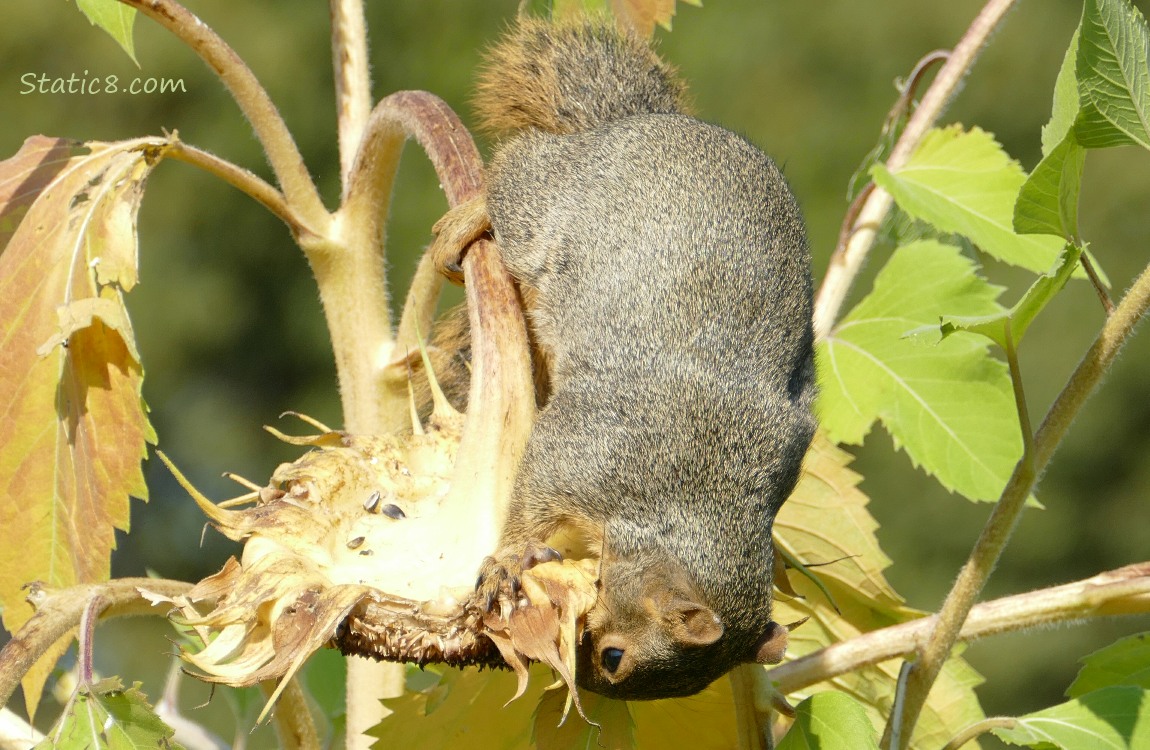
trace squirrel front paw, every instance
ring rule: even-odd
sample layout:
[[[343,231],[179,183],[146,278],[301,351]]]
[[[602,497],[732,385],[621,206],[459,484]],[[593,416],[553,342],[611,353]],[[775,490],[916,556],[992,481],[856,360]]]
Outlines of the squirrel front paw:
[[[541,543],[531,543],[521,553],[502,551],[491,557],[487,557],[481,565],[476,584],[475,601],[479,609],[488,613],[492,612],[497,604],[506,605],[506,612],[519,606],[522,593],[521,578],[523,572],[545,562],[562,560],[562,555],[554,549]]]
[[[475,197],[453,208],[437,221],[432,230],[436,237],[428,251],[438,271],[452,282],[463,285],[462,258],[470,244],[481,237],[491,227],[486,205],[485,195],[481,193]]]

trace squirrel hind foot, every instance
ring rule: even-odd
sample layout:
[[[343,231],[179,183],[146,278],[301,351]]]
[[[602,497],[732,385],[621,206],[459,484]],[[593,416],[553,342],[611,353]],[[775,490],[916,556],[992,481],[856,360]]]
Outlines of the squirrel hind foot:
[[[436,236],[428,251],[438,271],[449,280],[461,286],[464,282],[462,267],[462,259],[470,244],[480,238],[492,228],[487,210],[485,195],[481,194],[449,210],[431,229]]]

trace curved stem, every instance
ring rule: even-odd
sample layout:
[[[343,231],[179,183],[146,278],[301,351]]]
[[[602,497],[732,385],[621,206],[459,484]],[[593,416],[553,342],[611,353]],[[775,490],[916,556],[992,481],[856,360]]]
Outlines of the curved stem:
[[[255,76],[238,55],[207,25],[196,16],[174,0],[118,0],[124,4],[135,8],[169,30],[185,43],[216,73],[253,127],[287,200],[304,222],[322,233],[326,228],[328,216],[296,145],[280,114]]]
[[[895,170],[902,166],[944,110],[993,32],[1017,0],[989,0],[950,55],[915,110],[886,163],[889,169]],[[845,249],[833,257],[815,301],[814,316],[816,337],[824,338],[832,328],[847,294],[877,236],[878,230],[894,202],[886,191],[876,188],[870,194],[860,211]]]
[[[332,25],[332,55],[334,71],[341,173],[341,182],[346,192],[348,182],[371,107],[371,87],[368,63],[366,22],[364,16],[363,0],[331,0],[330,8]]]
[[[361,310],[385,298],[383,288],[383,225],[386,221],[388,203],[404,139],[412,136],[421,146],[432,162],[451,207],[476,194],[481,185],[482,163],[471,136],[452,110],[439,98],[424,91],[404,91],[391,94],[376,105],[368,121],[354,165],[347,182],[345,202],[337,214],[337,224],[348,247],[360,258],[354,269],[347,270],[348,279],[364,289],[365,299],[343,327],[329,320],[337,353],[346,350],[348,356],[364,356],[365,348],[371,354],[370,367],[361,368],[364,377],[355,386],[377,401],[379,430],[399,430],[408,426],[406,370],[401,378],[390,377],[385,365],[417,348],[420,340],[427,340],[443,280],[427,260],[421,262],[407,300],[394,342],[387,327],[371,323],[386,314],[386,304],[379,313],[366,314]],[[336,341],[336,330],[350,331],[342,341]],[[346,308],[348,295],[335,292]],[[366,293],[368,288],[379,288],[378,292]],[[321,281],[321,296],[325,286]]]
[[[22,677],[51,646],[79,624],[89,602],[98,597],[102,600],[101,619],[147,614],[163,616],[167,611],[157,609],[138,592],[141,588],[170,597],[181,595],[192,589],[192,584],[178,581],[146,578],[126,578],[99,584],[87,584],[54,591],[34,588],[28,599],[35,601],[37,611],[0,651],[0,706],[6,705]]]
[[[381,102],[405,129],[423,148],[431,160],[444,191],[449,206],[454,207],[476,195],[482,188],[482,161],[473,140],[454,112],[440,99],[424,92],[397,92]],[[417,346],[420,340],[427,341],[443,278],[425,257],[420,263],[407,296],[396,339],[398,359]]]
[[[167,152],[165,156],[196,166],[226,182],[257,201],[288,226],[293,235],[303,236],[315,233],[303,224],[289,205],[280,191],[253,173],[215,155],[181,142],[175,142]]]
[[[975,606],[961,629],[959,640],[969,642],[997,634],[1083,621],[1088,618],[1150,613],[1150,561],[1104,573],[1072,583],[998,599]],[[939,619],[935,615],[870,632],[777,666],[767,672],[767,678],[776,685],[780,693],[786,695],[852,671],[912,653],[924,644]]]
[[[944,746],[941,750],[958,750],[963,746],[980,735],[995,728],[1015,728],[1018,724],[1017,719],[1012,717],[991,717],[971,724],[956,735]]]
[[[1150,265],[1138,278],[1117,307],[1057,398],[1035,435],[1033,456],[1027,454],[1021,458],[940,611],[930,638],[923,648],[908,682],[907,701],[903,737],[908,739],[931,687],[959,636],[961,627],[999,558],[1016,525],[1026,500],[1078,412],[1097,386],[1138,322],[1150,306]]]

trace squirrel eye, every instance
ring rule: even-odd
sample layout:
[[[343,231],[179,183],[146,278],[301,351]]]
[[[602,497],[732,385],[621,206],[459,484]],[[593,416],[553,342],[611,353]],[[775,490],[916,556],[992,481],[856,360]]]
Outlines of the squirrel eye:
[[[614,673],[618,668],[624,653],[622,649],[610,647],[603,649],[601,656],[601,662],[604,669],[610,673]]]

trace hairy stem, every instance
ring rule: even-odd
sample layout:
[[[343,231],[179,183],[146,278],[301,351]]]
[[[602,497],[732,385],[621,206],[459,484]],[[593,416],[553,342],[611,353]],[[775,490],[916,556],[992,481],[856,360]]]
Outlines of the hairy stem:
[[[332,51],[337,109],[338,133],[341,173],[341,182],[345,192],[371,108],[371,85],[368,63],[367,29],[364,14],[363,0],[331,0]]]
[[[79,624],[89,602],[98,597],[102,601],[101,619],[145,614],[159,616],[166,614],[165,610],[155,608],[149,600],[139,594],[141,588],[170,597],[181,595],[192,589],[192,584],[178,581],[144,578],[126,578],[99,584],[85,584],[61,590],[51,591],[34,586],[29,599],[34,601],[37,611],[0,651],[0,706],[6,705],[22,677],[51,646]]]
[[[280,114],[255,76],[238,55],[207,25],[196,16],[174,0],[118,0],[123,4],[134,7],[170,31],[191,48],[219,77],[251,124],[264,150],[288,203],[308,227],[322,233],[326,227],[328,217],[298,149]]]
[[[181,142],[175,142],[164,156],[196,166],[224,181],[254,199],[287,225],[295,237],[315,233],[304,225],[294,211],[287,203],[280,191],[251,172],[210,153]]]
[[[886,163],[889,169],[896,170],[904,165],[925,134],[942,114],[993,32],[1017,0],[989,0],[952,52],[927,91],[908,123]],[[823,338],[830,332],[849,290],[876,238],[880,226],[893,204],[892,196],[877,187],[870,194],[860,210],[845,248],[833,257],[815,301],[814,318],[816,337]]]
[[[974,607],[960,630],[959,640],[969,642],[993,635],[1075,622],[1097,617],[1150,613],[1150,561],[1099,574],[1088,579],[986,602]],[[766,675],[784,696],[846,673],[912,653],[925,643],[939,620],[935,615],[870,632],[830,646],[771,669]]]
[[[450,206],[455,206],[476,194],[481,187],[482,163],[472,138],[455,113],[438,97],[422,91],[400,91],[386,97],[373,108],[347,187],[345,202],[339,213],[341,225],[345,225],[366,243],[377,242],[382,257],[382,225],[387,216],[386,207],[404,139],[410,137],[416,140],[431,160]],[[388,416],[387,427],[399,430],[407,424],[407,373],[404,367],[386,368],[388,364],[404,358],[428,338],[443,279],[426,258],[421,261],[406,300],[396,337],[377,349],[376,368],[368,386],[379,400],[381,413]]]
[[[921,651],[908,683],[906,711],[903,718],[903,739],[907,741],[929,692],[960,633],[961,627],[999,558],[1016,525],[1026,500],[1078,412],[1097,386],[1150,304],[1150,265],[1142,273],[1105,323],[1101,332],[1072,375],[1035,434],[1033,455],[1024,455],[1020,460],[940,611],[931,636]]]
[[[279,696],[276,710],[274,714],[274,725],[281,750],[318,750],[322,747],[306,696],[298,681],[298,677],[293,677]],[[261,690],[268,699],[273,695],[277,687],[276,680],[260,682]]]
[[[1029,460],[1033,453],[1033,431],[1025,395],[1020,363],[1011,328],[1011,322],[1009,318],[1003,321],[1005,349],[1023,441],[1023,461]]]

